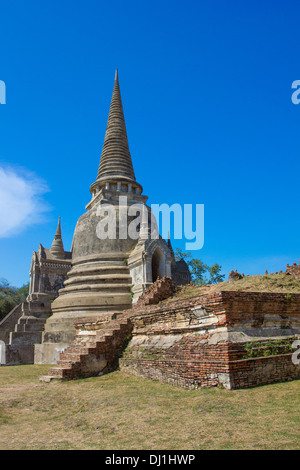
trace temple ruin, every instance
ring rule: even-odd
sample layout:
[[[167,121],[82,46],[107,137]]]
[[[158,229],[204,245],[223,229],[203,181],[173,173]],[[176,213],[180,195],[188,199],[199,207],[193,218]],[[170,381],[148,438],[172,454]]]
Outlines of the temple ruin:
[[[294,349],[300,341],[300,294],[234,291],[234,284],[246,278],[235,270],[230,273],[230,290],[224,291],[211,290],[189,298],[172,298],[177,286],[191,283],[191,276],[185,260],[176,261],[170,240],[164,240],[157,231],[157,226],[141,184],[136,180],[129,148],[117,72],[116,72],[106,131],[97,177],[90,187],[91,198],[86,207],[86,211],[77,222],[70,252],[64,250],[60,219],[51,248],[47,249],[40,245],[39,250],[33,253],[30,271],[30,291],[27,301],[14,309],[0,322],[0,365],[29,363],[50,364],[49,374],[40,378],[45,381],[72,379],[103,375],[119,367],[126,372],[188,388],[222,386],[231,389],[249,387],[300,378],[300,361]],[[114,212],[116,237],[103,236],[101,224],[110,211]],[[299,279],[299,265],[287,266],[286,276]],[[137,237],[125,236],[132,226],[135,222]],[[133,214],[137,204],[143,216],[137,221]],[[128,216],[123,224],[124,210]]]

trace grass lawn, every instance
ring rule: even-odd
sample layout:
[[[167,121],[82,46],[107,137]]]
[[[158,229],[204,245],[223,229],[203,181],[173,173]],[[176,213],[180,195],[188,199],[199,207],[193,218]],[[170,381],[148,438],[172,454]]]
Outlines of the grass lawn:
[[[117,450],[135,449],[158,450],[235,449],[296,449],[300,447],[300,417],[299,413],[300,391],[300,381],[296,381],[265,386],[247,390],[230,391],[218,388],[189,391],[125,374],[119,371],[100,377],[64,382],[41,383],[38,379],[39,375],[46,374],[50,366],[31,365],[23,366],[0,367],[0,449],[51,449],[94,449]]]

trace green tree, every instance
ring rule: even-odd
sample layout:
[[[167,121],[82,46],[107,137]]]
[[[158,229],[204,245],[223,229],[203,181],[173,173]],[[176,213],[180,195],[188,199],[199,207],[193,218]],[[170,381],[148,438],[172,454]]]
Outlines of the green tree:
[[[201,260],[197,259],[193,259],[188,262],[193,282],[198,285],[203,285],[207,284],[207,280],[205,276],[206,272],[209,270],[209,266],[202,262]]]
[[[182,259],[186,262],[189,267],[191,274],[193,282],[198,285],[213,284],[218,283],[224,281],[225,275],[221,274],[222,267],[216,263],[211,266],[204,263],[199,259],[193,258],[191,252],[184,252],[181,248],[176,248],[175,253],[175,260],[178,261]],[[207,279],[206,275],[210,276]]]
[[[219,264],[216,263],[209,267],[208,271],[210,275],[210,277],[208,283],[211,284],[219,283],[224,281],[225,275],[220,273],[222,268]]]

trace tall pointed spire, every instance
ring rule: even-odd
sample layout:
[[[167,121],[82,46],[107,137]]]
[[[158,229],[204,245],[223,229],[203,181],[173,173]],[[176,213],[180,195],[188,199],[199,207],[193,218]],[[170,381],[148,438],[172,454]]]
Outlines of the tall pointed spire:
[[[104,197],[111,197],[111,195],[107,195],[106,190],[115,194],[127,192],[129,195],[133,195],[146,201],[147,197],[142,195],[143,187],[136,181],[129,149],[125,122],[118,78],[118,71],[116,69],[114,85],[109,114],[102,152],[96,181],[90,187],[90,191],[92,195],[92,200],[87,204],[86,209],[89,210],[100,200]]]
[[[117,180],[122,180],[128,182],[135,182],[135,177],[128,142],[125,122],[118,78],[118,70],[116,70],[112,97],[103,147],[98,173],[97,181],[107,181],[112,179]]]
[[[50,251],[53,256],[57,258],[63,258],[65,257],[65,253],[61,234],[61,217],[59,217],[58,223],[55,235]]]

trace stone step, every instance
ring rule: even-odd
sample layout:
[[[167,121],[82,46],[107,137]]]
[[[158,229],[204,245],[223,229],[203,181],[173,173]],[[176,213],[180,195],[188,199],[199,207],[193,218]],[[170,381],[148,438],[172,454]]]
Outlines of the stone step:
[[[68,379],[72,379],[80,376],[80,370],[79,365],[78,363],[66,364],[59,364],[58,362],[57,366],[54,367],[49,370],[49,375],[53,377],[56,377],[61,380]]]
[[[79,351],[84,350],[88,351],[93,350],[96,346],[96,338],[92,343],[88,343],[76,344],[71,343],[68,347],[67,350],[73,353],[77,353]]]
[[[101,284],[105,285],[110,284],[118,284],[116,283],[122,284],[131,285],[132,279],[129,274],[123,274],[115,273],[113,274],[90,275],[77,276],[73,276],[64,282],[65,287],[71,284],[73,285],[79,283],[87,283],[85,282],[93,283],[98,285]]]
[[[60,363],[65,362],[80,362],[80,361],[86,354],[85,355],[82,351],[82,349],[80,353],[68,352],[70,351],[66,352],[60,353],[60,357],[59,361]],[[89,354],[89,352],[86,353]]]
[[[85,284],[84,280],[81,284],[76,284],[71,283],[62,289],[65,294],[69,292],[80,293],[78,292],[94,291],[104,293],[112,293],[112,291],[117,291],[113,294],[120,293],[129,293],[129,290],[131,283],[124,283],[108,284],[102,283],[104,284],[97,283],[99,284],[87,284]]]
[[[119,262],[107,262],[104,264],[97,262],[97,266],[89,266],[85,267],[83,266],[77,267],[73,267],[71,271],[70,270],[68,274],[68,278],[70,278],[83,275],[83,276],[90,275],[94,275],[119,274],[121,273],[128,274],[129,272],[128,266],[123,261]]]
[[[61,361],[59,360],[55,368],[56,368],[68,371],[74,370],[78,369],[81,363],[78,361],[74,362],[70,361]]]
[[[54,380],[59,380],[61,379],[57,376],[53,375],[43,375],[45,376],[40,376],[39,379],[40,381],[48,383]]]
[[[37,331],[38,332],[43,331],[46,320],[44,319],[39,319],[32,317],[21,317],[19,321],[15,327],[15,331],[18,332],[33,332]]]
[[[56,368],[51,368],[49,371],[49,375],[53,377],[62,379],[64,376],[64,371],[66,371],[66,369],[61,367],[54,367]]]
[[[60,354],[73,354],[85,356],[89,354],[93,354],[97,353],[97,349],[96,345],[93,347],[85,348],[87,347],[85,347],[73,349],[73,347],[68,348],[62,353]]]
[[[42,340],[42,331],[24,332],[20,331],[22,332],[11,332],[10,335],[10,344],[16,345],[31,344],[40,344]]]
[[[77,362],[76,363],[71,361],[64,360],[60,360],[57,362],[57,366],[58,368],[67,369],[72,369],[72,367],[74,367]],[[78,362],[79,364],[79,361]]]
[[[105,337],[101,337],[95,341],[95,343],[93,347],[86,347],[84,346],[80,349],[82,350],[86,353],[92,353],[96,352],[98,348],[99,348],[101,344],[105,344],[106,340],[106,338]]]
[[[31,313],[31,312],[26,313],[28,314],[23,314],[20,318],[19,320],[23,322],[24,321],[29,321],[44,322],[46,321],[46,318],[42,317],[38,317],[32,314]]]
[[[102,336],[111,336],[119,331],[120,330],[116,328],[112,328],[108,329],[109,328],[105,329],[104,328]]]
[[[102,329],[97,331],[96,334],[96,336],[100,337],[103,335],[117,333],[117,332],[123,330],[130,325],[129,324],[128,322],[121,322],[117,320],[113,320],[115,321],[112,321],[103,328]]]

